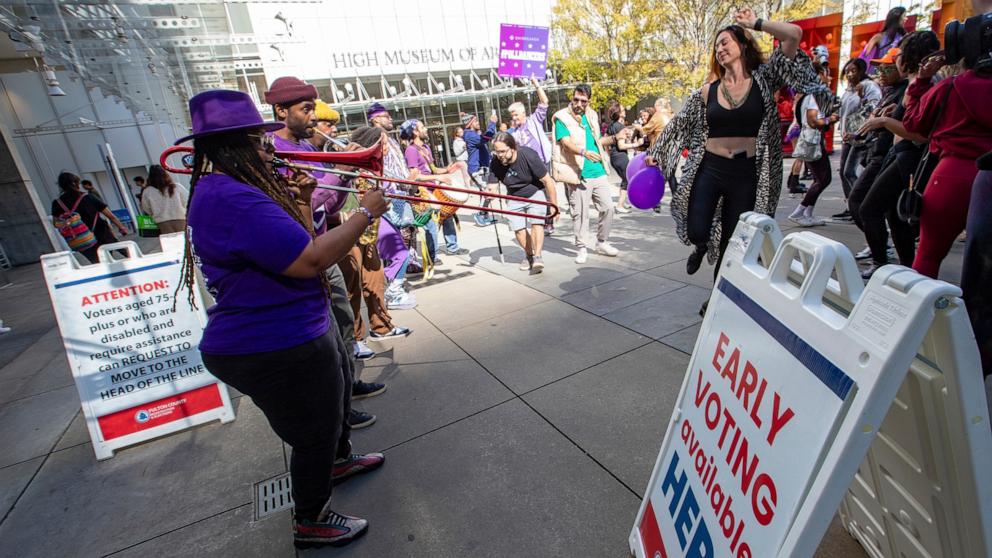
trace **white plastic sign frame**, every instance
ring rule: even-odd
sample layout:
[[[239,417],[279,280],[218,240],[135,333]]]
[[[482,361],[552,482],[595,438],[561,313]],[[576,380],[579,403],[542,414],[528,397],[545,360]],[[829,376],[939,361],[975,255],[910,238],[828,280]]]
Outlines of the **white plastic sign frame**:
[[[909,269],[890,267],[876,273],[865,289],[850,251],[841,244],[809,232],[790,234],[777,248],[777,226],[769,217],[751,213],[743,215],[731,238],[661,450],[628,541],[637,557],[716,556],[812,556],[829,524],[907,372],[941,300],[961,295],[957,287],[920,276]],[[719,430],[692,439],[698,445],[691,462],[673,463],[677,448],[689,456],[685,425],[698,432],[700,415],[706,431],[717,414],[697,397],[708,379],[714,385],[728,381],[722,369],[728,356],[717,357],[722,344],[724,356],[734,349],[758,364],[751,382],[767,381],[766,393],[781,393],[780,415],[789,403],[803,435],[817,413],[824,413],[819,435],[791,437],[791,444],[768,443],[768,434],[751,438],[751,451],[763,464],[780,464],[785,471],[771,477],[783,490],[772,496],[767,485],[756,501],[753,474],[745,487],[743,472],[751,462],[750,454],[736,468],[722,459],[695,464],[697,455],[726,457],[726,447],[721,456]],[[735,517],[747,527],[725,530],[726,515],[714,514],[712,490],[720,474],[729,475],[725,497],[735,496]],[[736,388],[730,396],[722,394],[722,403],[739,424],[751,414]],[[828,406],[801,394],[804,389],[812,395],[827,387],[840,400]],[[850,316],[839,313],[829,301],[838,297],[850,303]],[[727,330],[748,344],[721,343]],[[688,501],[689,487],[695,495],[695,503]],[[708,532],[712,553],[704,543]]]
[[[42,267],[96,457],[101,460],[113,457],[114,450],[215,420],[231,422],[235,417],[227,387],[206,371],[198,349],[206,319],[202,297],[196,292],[197,310],[192,309],[181,291],[173,312],[173,294],[179,282],[184,240],[183,232],[159,237],[163,252],[143,255],[135,242],[122,242],[99,247],[99,263],[82,266],[70,251],[41,256]],[[128,257],[117,259],[113,251],[127,252]]]

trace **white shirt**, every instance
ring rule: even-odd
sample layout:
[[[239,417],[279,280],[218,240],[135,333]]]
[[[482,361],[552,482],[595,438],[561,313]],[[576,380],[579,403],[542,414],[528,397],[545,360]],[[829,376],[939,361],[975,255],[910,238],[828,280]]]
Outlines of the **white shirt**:
[[[452,149],[453,153],[458,161],[468,161],[468,155],[466,143],[462,137],[458,137],[453,140],[452,145]]]
[[[185,219],[188,200],[188,191],[177,183],[173,197],[168,197],[160,192],[157,188],[151,187],[146,188],[142,194],[141,209],[157,222]]]

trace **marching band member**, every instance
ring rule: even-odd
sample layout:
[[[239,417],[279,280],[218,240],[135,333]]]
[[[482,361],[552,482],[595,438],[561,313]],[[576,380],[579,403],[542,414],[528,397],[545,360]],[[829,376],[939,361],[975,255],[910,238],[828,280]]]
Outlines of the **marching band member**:
[[[180,288],[186,287],[189,302],[193,302],[195,264],[217,303],[207,311],[209,317],[200,345],[204,365],[214,376],[252,398],[278,436],[292,448],[290,467],[294,501],[294,541],[297,547],[345,545],[366,532],[369,522],[330,510],[332,485],[349,475],[379,467],[384,461],[382,454],[353,455],[345,418],[350,405],[350,353],[335,330],[328,304],[330,289],[325,271],[342,258],[387,205],[381,192],[373,191],[363,197],[359,211],[335,229],[318,237],[313,231],[309,198],[314,181],[285,178],[272,172],[273,137],[265,133],[285,129],[284,123],[264,122],[247,93],[215,89],[196,95],[189,101],[194,133],[175,142],[194,141],[195,151],[187,217],[187,243]],[[368,462],[363,470],[352,466],[361,459]]]
[[[314,86],[294,77],[280,77],[273,82],[264,94],[265,101],[272,105],[275,117],[286,125],[273,133],[274,144],[277,151],[318,151],[308,140],[315,135],[316,119],[315,111],[317,91]],[[348,283],[339,265],[335,264],[328,269],[328,278],[332,288],[331,295],[332,309],[345,345],[351,349],[350,354],[357,357],[356,317],[353,313],[349,298]],[[339,213],[347,199],[347,193],[326,189],[317,189],[311,196],[314,231],[319,235],[335,225]],[[382,393],[386,387],[379,383],[366,383],[354,377],[353,396],[361,398]],[[362,427],[371,425],[376,417],[355,409],[348,416],[348,424]],[[337,186],[344,182],[340,176],[330,173],[313,172],[312,176],[320,185]],[[352,277],[352,290],[361,280]]]
[[[309,140],[318,150],[325,151],[340,151],[344,150],[344,143],[334,137],[338,134],[337,124],[340,120],[340,114],[325,102],[317,98],[315,102],[314,115],[316,119],[315,133]]]

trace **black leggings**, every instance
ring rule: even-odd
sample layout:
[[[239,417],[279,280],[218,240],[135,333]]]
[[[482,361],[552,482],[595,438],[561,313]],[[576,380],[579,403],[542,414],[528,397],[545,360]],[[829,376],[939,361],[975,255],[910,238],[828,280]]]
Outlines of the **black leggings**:
[[[869,157],[868,161],[863,171],[857,178],[848,197],[848,207],[852,217],[859,229],[864,230],[864,226],[861,220],[860,207],[875,179],[881,171],[884,162],[886,158],[886,154],[878,154],[872,153]]]
[[[620,190],[627,190],[628,184],[626,172],[629,162],[629,158],[626,152],[614,152],[610,157],[610,163],[613,168],[619,175],[621,179]]]
[[[961,285],[963,296],[978,346],[985,377],[992,374],[992,292],[989,287],[992,283],[992,171],[979,171],[972,188],[967,221],[967,237],[961,279]]]
[[[922,154],[922,148],[903,140],[895,145],[886,159],[880,172],[872,183],[859,207],[861,225],[872,254],[873,262],[877,265],[885,265],[888,261],[887,255],[888,233],[886,229],[886,220],[891,231],[893,243],[902,265],[911,267],[915,256],[915,239],[918,229],[899,219],[895,208],[900,193],[908,187],[909,180],[916,168]]]
[[[722,200],[721,221],[721,238],[717,264],[714,269],[714,277],[718,274],[720,262],[741,214],[754,210],[757,190],[757,170],[755,157],[747,158],[741,157],[730,159],[706,152],[694,181],[688,205],[687,232],[690,242],[699,250],[704,250],[709,241],[710,233],[718,203]]]
[[[263,413],[277,436],[292,447],[290,471],[296,518],[315,520],[330,500],[332,489],[331,475],[336,457],[346,457],[350,452],[350,429],[344,419],[349,413],[352,381],[348,355],[336,327],[332,325],[331,330],[314,340],[291,348],[269,352],[240,355],[218,355],[202,354],[204,363],[211,374],[248,396]]]
[[[825,145],[821,144],[822,154],[820,159],[813,161],[806,162],[806,167],[813,176],[813,182],[804,197],[801,203],[803,206],[810,207],[814,206],[822,193],[831,182],[831,171],[830,164]]]

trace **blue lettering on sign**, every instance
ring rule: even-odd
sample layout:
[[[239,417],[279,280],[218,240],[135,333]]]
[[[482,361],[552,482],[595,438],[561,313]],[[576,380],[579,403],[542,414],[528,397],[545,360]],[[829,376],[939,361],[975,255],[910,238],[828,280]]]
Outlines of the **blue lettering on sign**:
[[[677,452],[673,452],[671,463],[662,483],[662,493],[667,496],[671,491],[671,499],[668,509],[674,521],[674,526],[680,546],[686,558],[710,558],[714,556],[712,540],[707,527],[700,514],[700,509],[691,487],[688,486],[687,476],[684,470],[679,471],[679,457]],[[689,535],[695,525],[695,533],[689,541]]]

